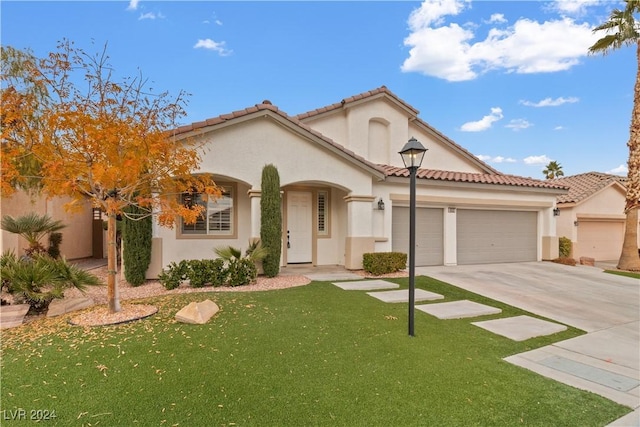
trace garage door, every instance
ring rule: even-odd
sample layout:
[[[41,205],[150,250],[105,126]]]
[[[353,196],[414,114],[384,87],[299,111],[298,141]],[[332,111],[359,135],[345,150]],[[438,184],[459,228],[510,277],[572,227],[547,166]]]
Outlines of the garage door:
[[[537,261],[537,212],[515,211],[503,211],[469,210],[457,209],[457,261],[458,265],[469,264],[533,261]]]
[[[579,256],[585,256],[593,258],[597,260],[616,260],[620,257],[624,236],[624,222],[587,221],[580,218],[578,228],[578,240]]]
[[[443,210],[432,208],[416,208],[416,250],[415,254],[416,266],[422,266],[443,265]],[[392,250],[398,252],[409,253],[409,208],[405,207],[392,207]]]

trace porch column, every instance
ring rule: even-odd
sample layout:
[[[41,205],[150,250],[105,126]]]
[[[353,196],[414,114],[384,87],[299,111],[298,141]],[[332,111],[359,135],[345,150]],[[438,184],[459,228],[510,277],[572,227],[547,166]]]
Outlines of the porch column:
[[[249,189],[248,194],[250,199],[251,217],[251,239],[259,239],[261,234],[261,209],[260,205],[261,199],[261,190]]]
[[[375,251],[375,238],[373,235],[373,204],[375,200],[375,196],[368,196],[348,195],[343,198],[347,204],[347,231],[345,245],[345,268],[355,270],[363,268],[362,260],[363,254]]]

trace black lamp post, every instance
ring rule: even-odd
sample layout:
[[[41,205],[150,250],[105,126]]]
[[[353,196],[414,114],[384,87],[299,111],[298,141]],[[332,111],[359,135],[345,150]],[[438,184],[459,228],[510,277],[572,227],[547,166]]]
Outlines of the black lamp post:
[[[416,173],[422,162],[424,155],[427,150],[419,141],[412,137],[399,153],[402,157],[405,167],[410,171],[410,219],[409,242],[409,303],[408,332],[409,336],[415,336],[414,331],[415,291],[415,234],[416,222],[415,218],[416,214]]]

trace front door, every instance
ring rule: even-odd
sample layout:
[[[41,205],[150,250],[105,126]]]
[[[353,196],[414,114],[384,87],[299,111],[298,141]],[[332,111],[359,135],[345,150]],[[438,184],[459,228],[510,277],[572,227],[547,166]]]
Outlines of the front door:
[[[287,263],[308,263],[312,262],[312,194],[308,192],[291,191],[287,193]]]

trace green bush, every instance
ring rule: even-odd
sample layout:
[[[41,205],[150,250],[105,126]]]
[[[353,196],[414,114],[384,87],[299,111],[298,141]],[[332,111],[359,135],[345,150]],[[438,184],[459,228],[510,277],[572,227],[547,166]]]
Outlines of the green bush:
[[[407,258],[407,254],[398,252],[380,252],[378,253],[365,253],[363,256],[363,267],[365,271],[373,275],[380,275],[388,273],[392,273],[406,268]]]
[[[69,263],[64,259],[55,259],[45,255],[36,255],[31,258],[17,258],[14,253],[4,253],[0,262],[0,272],[5,289],[12,294],[15,302],[29,304],[31,313],[44,313],[53,299],[62,298],[66,289],[74,287],[82,291],[88,286],[101,284],[100,280],[95,276]]]
[[[229,285],[234,287],[237,286],[247,285],[253,283],[257,277],[257,269],[255,264],[250,258],[242,258],[238,259],[236,258],[229,261],[227,268],[228,274],[228,281]]]
[[[123,258],[125,278],[132,286],[138,286],[144,283],[146,279],[146,272],[149,266],[151,259],[152,231],[152,219],[148,212],[136,206],[129,206],[126,210],[122,223]]]
[[[572,247],[572,243],[570,239],[564,236],[559,238],[559,255],[561,258],[565,257],[569,257],[571,254]]]
[[[190,286],[196,288],[206,286],[221,286],[225,284],[228,276],[228,272],[222,259],[204,259],[202,260],[183,260],[178,263],[173,262],[159,274],[158,279],[163,286],[168,290],[175,289],[184,281],[189,280]]]
[[[187,274],[191,287],[202,287],[206,285],[214,286],[220,286],[224,284],[228,274],[226,270],[222,259],[205,259],[201,260],[193,260],[189,261],[189,270]]]
[[[260,239],[267,252],[263,260],[262,265],[265,276],[270,277],[275,277],[279,273],[282,247],[282,219],[280,189],[280,182],[278,170],[274,165],[269,164],[264,166],[262,173],[260,206],[261,210],[261,224]]]
[[[189,261],[183,260],[178,263],[175,262],[171,262],[166,270],[164,268],[158,276],[158,279],[163,286],[168,290],[174,289],[178,287],[182,281],[187,280],[189,275],[190,269]]]

